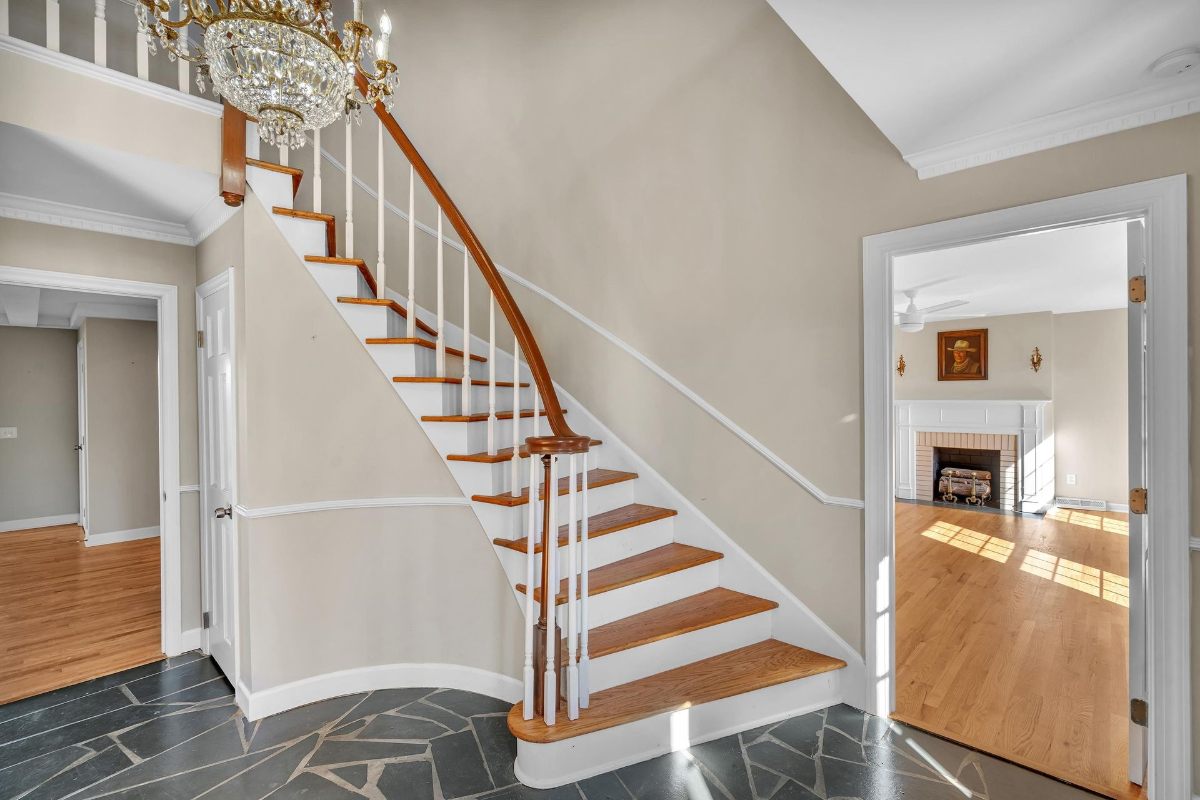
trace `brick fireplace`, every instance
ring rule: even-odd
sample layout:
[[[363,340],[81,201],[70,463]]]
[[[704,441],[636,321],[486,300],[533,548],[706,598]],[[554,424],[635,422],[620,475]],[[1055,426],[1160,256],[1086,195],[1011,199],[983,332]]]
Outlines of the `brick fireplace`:
[[[1016,464],[1017,460],[1017,437],[1013,435],[921,431],[916,433],[915,451],[916,463],[915,478],[916,498],[927,501],[940,499],[934,490],[941,467],[956,466],[986,470],[992,473],[992,499],[987,505],[1008,510],[1016,510],[1017,490]]]

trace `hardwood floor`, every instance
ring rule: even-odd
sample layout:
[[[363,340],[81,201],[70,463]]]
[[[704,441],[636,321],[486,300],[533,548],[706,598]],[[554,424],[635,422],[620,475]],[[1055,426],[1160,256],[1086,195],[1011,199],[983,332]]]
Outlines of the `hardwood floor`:
[[[1127,782],[1128,527],[1126,514],[1057,510],[1041,519],[896,503],[897,712],[895,719],[1115,798],[1139,798],[1141,789]]]
[[[105,675],[162,658],[160,634],[160,592],[159,539],[155,538],[85,548],[83,528],[72,525],[0,533],[0,704]]]

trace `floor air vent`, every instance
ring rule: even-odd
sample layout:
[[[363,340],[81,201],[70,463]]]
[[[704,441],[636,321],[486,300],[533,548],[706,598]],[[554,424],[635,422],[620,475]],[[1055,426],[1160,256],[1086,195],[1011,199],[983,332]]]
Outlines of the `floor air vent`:
[[[1085,509],[1100,511],[1106,510],[1107,506],[1106,501],[1080,498],[1062,497],[1056,497],[1055,502],[1058,507]]]

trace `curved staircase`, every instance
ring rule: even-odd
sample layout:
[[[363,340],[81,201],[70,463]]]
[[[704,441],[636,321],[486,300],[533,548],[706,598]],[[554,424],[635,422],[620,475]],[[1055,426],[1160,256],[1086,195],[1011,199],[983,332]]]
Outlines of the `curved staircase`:
[[[583,465],[572,494],[570,475],[557,480],[557,519],[565,520],[586,485],[588,561],[586,626],[590,636],[579,715],[571,720],[561,699],[553,725],[516,703],[509,716],[509,728],[518,740],[517,777],[537,789],[556,786],[696,743],[840,701],[838,672],[847,662],[773,638],[778,602],[722,586],[724,552],[678,541],[677,510],[646,502],[638,476],[598,439],[584,439]],[[529,549],[530,448],[551,437],[538,437],[541,424],[559,408],[557,396],[550,398],[533,364],[528,365],[539,395],[528,382],[496,380],[496,373],[514,378],[513,356],[479,346],[466,334],[418,307],[379,294],[375,277],[362,259],[338,255],[335,217],[291,207],[303,174],[296,169],[248,159],[246,177],[306,269],[368,351],[441,453],[491,539],[523,609],[534,609],[544,601],[539,576],[546,547],[539,541]],[[582,547],[583,521],[557,525],[555,574],[569,571],[572,526],[577,547]],[[551,606],[562,630],[567,630],[568,577],[560,580]],[[568,644],[564,638],[557,675],[567,692]],[[535,575],[532,606],[525,599],[529,574]],[[524,442],[513,459],[513,447],[495,448],[496,442]],[[438,370],[439,329],[445,364]],[[470,368],[464,369],[464,351],[469,351]],[[522,406],[514,419],[514,397]],[[495,402],[494,418],[484,410]]]

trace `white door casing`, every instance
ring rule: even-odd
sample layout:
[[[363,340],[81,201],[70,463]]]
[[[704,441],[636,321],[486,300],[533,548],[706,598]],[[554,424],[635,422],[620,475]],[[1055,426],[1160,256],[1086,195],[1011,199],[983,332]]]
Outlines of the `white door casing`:
[[[237,545],[235,521],[233,517],[235,475],[233,322],[232,283],[227,271],[197,288],[197,327],[203,335],[203,344],[197,351],[200,424],[201,476],[202,599],[204,612],[208,614],[208,623],[202,638],[205,650],[210,653],[232,683],[237,681],[236,582]]]
[[[83,339],[77,343],[77,443],[76,447],[78,462],[79,486],[79,524],[84,530],[86,539],[89,528],[88,480],[87,461],[87,415],[86,392],[86,353]]]
[[[1147,432],[1144,415],[1146,383],[1145,364],[1146,342],[1146,303],[1129,302],[1127,314],[1128,346],[1128,453],[1129,487],[1147,487]],[[1128,590],[1129,604],[1128,688],[1131,710],[1134,699],[1145,700],[1147,696],[1146,675],[1146,532],[1145,517],[1132,511],[1128,514],[1129,530]],[[1131,717],[1129,721],[1128,762],[1128,778],[1133,783],[1142,785],[1145,777],[1147,733],[1146,727],[1134,722]],[[1128,278],[1145,275],[1145,225],[1141,219],[1126,222]]]

